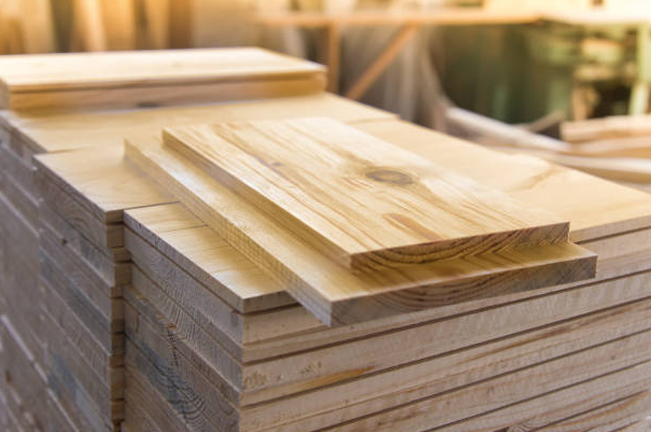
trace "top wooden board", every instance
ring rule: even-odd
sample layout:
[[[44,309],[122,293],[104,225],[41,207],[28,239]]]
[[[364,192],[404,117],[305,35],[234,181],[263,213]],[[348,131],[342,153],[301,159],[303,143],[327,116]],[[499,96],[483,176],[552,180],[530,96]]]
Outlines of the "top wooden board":
[[[270,96],[276,97],[319,92],[326,87],[325,67],[317,64],[257,48],[216,49],[60,54],[11,56],[0,58],[0,108],[31,109],[50,107],[89,106],[122,106],[155,105],[195,101],[228,100]]]
[[[302,118],[282,121],[252,121],[168,128],[165,132],[165,142],[201,166],[215,179],[243,196],[315,247],[346,266],[355,269],[403,266],[498,251],[519,246],[563,243],[568,240],[569,224],[542,210],[525,206],[500,191],[492,189],[419,156],[329,118]]]

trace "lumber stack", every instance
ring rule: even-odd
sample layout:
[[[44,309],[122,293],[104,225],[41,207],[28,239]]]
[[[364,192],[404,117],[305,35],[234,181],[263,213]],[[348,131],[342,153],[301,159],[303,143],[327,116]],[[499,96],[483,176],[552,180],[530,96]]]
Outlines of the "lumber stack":
[[[575,198],[595,189],[617,201],[561,200],[547,209],[571,221],[572,237],[601,257],[597,279],[480,299],[349,325],[329,327],[300,305],[276,282],[179,203],[145,207],[135,205],[127,185],[122,196],[124,212],[125,244],[132,258],[131,284],[125,288],[126,355],[125,430],[312,430],[325,427],[334,430],[476,430],[526,430],[534,427],[549,430],[622,429],[643,420],[649,412],[649,358],[644,349],[649,326],[647,293],[649,249],[644,239],[648,232],[650,205],[647,195],[534,159],[501,155],[392,119],[352,122],[356,128],[420,154],[476,180],[512,194],[533,207],[548,206],[549,191],[561,188]],[[66,163],[63,154],[39,156],[39,171],[50,171],[80,190],[93,190],[93,201],[120,201],[108,185],[125,183],[125,174],[137,175],[118,149],[105,149],[100,159],[122,175],[92,183],[93,164]],[[88,149],[70,153],[82,160],[99,151]],[[492,170],[478,170],[488,159]],[[538,180],[547,172],[553,173],[546,182]],[[508,180],[494,172],[510,172]]]
[[[651,197],[644,193],[530,157],[501,154],[394,119],[393,115],[330,95],[322,94],[270,100],[123,111],[75,112],[3,112],[4,151],[24,162],[34,207],[3,193],[4,211],[15,219],[1,219],[3,277],[12,281],[0,297],[0,365],[5,375],[0,384],[0,422],[7,430],[90,431],[121,428],[126,431],[478,431],[643,431],[651,408],[651,298],[647,292],[651,276]],[[6,266],[25,231],[33,226],[35,242],[20,256],[33,258],[25,275]],[[20,185],[20,174],[3,167],[1,175]],[[323,205],[341,213],[313,213]],[[374,219],[374,209],[392,215]],[[38,282],[29,292],[28,275]]]
[[[34,155],[46,152],[60,153],[84,145],[120,147],[124,129],[136,129],[147,125],[146,119],[183,117],[187,111],[141,109],[128,112],[134,117],[120,126],[113,124],[101,132],[101,121],[88,125],[83,116],[95,116],[109,124],[128,111],[68,112],[78,101],[60,97],[58,111],[2,111],[0,116],[0,269],[3,345],[12,347],[2,360],[6,373],[0,391],[4,399],[10,399],[7,417],[15,420],[23,431],[39,426],[53,431],[97,431],[118,430],[124,415],[124,307],[121,290],[130,282],[129,252],[125,249],[120,223],[121,210],[116,212],[110,199],[97,203],[89,202],[83,190],[71,188],[59,179],[34,173]],[[242,65],[227,70],[213,65],[217,82],[228,81],[246,97],[251,96],[255,87],[274,80],[277,75],[293,69],[286,79],[300,82],[313,75],[316,88],[304,89],[307,94],[318,90],[324,71],[306,62],[303,74],[299,73],[300,62],[278,56],[278,63],[270,64],[273,54],[254,50],[244,50],[253,69],[247,81],[238,81],[246,68]],[[58,94],[74,94],[75,76],[66,72],[66,67],[76,69],[83,58],[77,55],[70,64],[65,56],[16,58],[18,62],[48,66],[31,70],[22,78],[38,83],[54,69],[60,70]],[[190,51],[168,56],[168,63],[178,62],[175,68],[160,66],[159,73],[166,77],[144,95],[168,94],[187,71],[187,66],[210,60],[210,51],[198,52],[196,57]],[[130,185],[112,183],[110,187],[114,194],[136,194],[134,205],[149,205],[172,201],[170,196],[146,185]],[[113,168],[96,158],[95,181]],[[105,82],[112,77],[111,70],[119,74],[124,64],[115,63],[100,77]],[[214,115],[209,105],[188,110]],[[85,132],[70,125],[67,115],[79,125],[89,126]],[[20,70],[5,70],[5,84]],[[147,102],[136,91],[129,103]],[[201,64],[207,80],[211,65]],[[106,100],[111,101],[111,90],[103,89]],[[45,395],[49,398],[32,404],[31,400]],[[66,119],[63,124],[56,124],[58,114]],[[291,95],[301,87],[288,85]],[[260,63],[256,70],[254,59],[259,54]],[[242,110],[251,109],[250,105],[242,104]],[[89,161],[81,160],[75,162],[82,166]],[[218,113],[225,109],[212,105]],[[118,85],[117,93],[126,91]],[[64,82],[65,74],[72,82]],[[115,134],[107,134],[114,126]],[[94,85],[102,87],[99,79]]]

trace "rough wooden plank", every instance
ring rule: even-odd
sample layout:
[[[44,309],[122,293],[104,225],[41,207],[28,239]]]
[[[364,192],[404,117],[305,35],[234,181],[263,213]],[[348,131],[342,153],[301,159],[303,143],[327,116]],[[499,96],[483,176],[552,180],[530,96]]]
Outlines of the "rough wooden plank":
[[[354,275],[313,248],[292,233],[279,227],[276,222],[236,194],[213,180],[173,151],[164,149],[158,137],[143,135],[130,139],[126,146],[126,155],[184,201],[191,210],[219,232],[230,237],[224,238],[232,244],[238,243],[238,248],[257,264],[270,266],[263,269],[287,285],[286,290],[327,325],[352,323],[500,294],[590,278],[594,276],[594,256],[586,251],[571,244],[556,245],[436,262],[419,266]],[[527,285],[509,283],[517,273],[519,281],[528,280]],[[564,268],[562,277],[557,271],[556,265]],[[478,283],[482,283],[482,289],[474,290]]]
[[[417,264],[502,250],[515,247],[567,242],[569,224],[542,210],[526,207],[509,196],[475,182],[431,161],[328,118],[300,118],[280,121],[254,121],[165,128],[164,145],[179,151],[221,183],[267,212],[287,229],[298,233],[302,239],[343,264],[357,270]]]

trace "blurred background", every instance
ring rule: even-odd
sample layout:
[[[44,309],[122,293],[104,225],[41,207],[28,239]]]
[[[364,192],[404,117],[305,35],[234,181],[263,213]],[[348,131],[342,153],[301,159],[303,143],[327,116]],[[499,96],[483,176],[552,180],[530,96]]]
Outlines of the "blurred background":
[[[542,133],[564,120],[578,120],[617,115],[645,114],[649,108],[649,85],[651,81],[651,0],[88,0],[0,0],[0,53],[5,54],[257,45],[324,63],[330,67],[331,81],[329,90],[400,114],[404,118],[442,131],[450,127],[443,117],[447,107],[456,106],[511,124],[525,124]]]

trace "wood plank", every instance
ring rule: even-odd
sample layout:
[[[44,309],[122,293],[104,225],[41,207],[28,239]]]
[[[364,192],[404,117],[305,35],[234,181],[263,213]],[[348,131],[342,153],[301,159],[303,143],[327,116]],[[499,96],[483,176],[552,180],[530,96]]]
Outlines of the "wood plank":
[[[474,430],[466,425],[461,425],[459,421],[490,410],[499,408],[550,392],[568,389],[573,398],[568,399],[567,393],[555,395],[558,400],[565,398],[564,403],[577,397],[577,394],[593,394],[596,389],[572,389],[572,385],[598,378],[592,382],[601,382],[598,386],[601,390],[615,387],[618,380],[626,381],[629,386],[636,382],[641,382],[647,388],[651,373],[651,365],[649,361],[649,353],[639,353],[639,347],[633,347],[639,340],[649,336],[640,335],[624,338],[618,341],[556,360],[547,362],[468,387],[386,411],[371,417],[348,423],[335,428],[339,432],[367,429],[380,432],[397,430],[424,431],[439,425],[453,425],[443,430],[452,430],[468,432]],[[616,373],[623,368],[629,368],[629,381]],[[485,420],[478,430],[491,431],[499,429],[500,425],[488,430]],[[442,409],[453,405],[455,409]],[[522,382],[528,383],[523,387]]]
[[[247,102],[193,106],[113,111],[85,112],[0,112],[0,118],[9,124],[14,143],[19,141],[38,153],[53,152],[89,147],[101,148],[113,146],[122,146],[125,135],[144,129],[159,132],[162,128],[171,125],[206,123],[223,121],[265,119],[278,119],[301,116],[308,112],[312,115],[329,116],[350,123],[362,122],[377,119],[386,119],[395,118],[394,114],[354,102],[332,94],[321,93],[314,95]],[[58,168],[52,163],[52,169]]]
[[[237,247],[258,265],[274,265],[263,269],[285,284],[287,291],[327,325],[359,322],[397,314],[416,311],[478,298],[590,278],[594,276],[594,255],[572,244],[550,245],[540,248],[503,252],[454,260],[450,260],[386,271],[355,275],[318,252],[293,234],[279,227],[277,223],[239,196],[215,181],[188,162],[162,146],[160,138],[144,135],[129,139],[126,145],[126,155],[177,196],[196,214],[217,231],[231,237],[224,238],[231,243],[240,242]],[[516,274],[529,282],[525,285],[511,278]],[[479,291],[470,288],[480,281],[485,283]],[[563,276],[555,269],[557,265],[564,267]],[[262,251],[268,252],[261,257],[256,254]],[[247,238],[237,233],[246,233]]]
[[[398,145],[485,184],[508,193],[527,205],[546,209],[571,223],[570,237],[575,242],[619,233],[651,226],[651,196],[646,193],[618,185],[612,182],[546,162],[540,159],[523,155],[506,155],[418,126],[403,121],[389,120],[354,125],[355,127],[382,139]]]
[[[647,417],[649,412],[651,412],[651,392],[643,391],[628,397],[625,397],[615,402],[573,417],[554,424],[539,428],[541,418],[529,420],[520,425],[510,427],[506,432],[516,432],[535,428],[541,432],[577,432],[586,430],[587,429],[596,432],[600,431],[604,432],[611,431],[637,423]],[[632,393],[632,389],[628,389],[629,394]],[[596,401],[591,400],[594,405]]]
[[[268,213],[306,241],[348,267],[358,270],[418,264],[502,250],[515,247],[567,242],[569,224],[542,210],[527,208],[507,195],[483,186],[444,167],[336,121],[326,118],[303,118],[279,121],[254,121],[165,128],[164,145],[179,151],[221,183]]]
[[[635,394],[637,392],[643,392],[648,389],[648,362],[613,374],[609,374],[532,400],[520,402],[505,409],[495,411],[441,428],[441,431],[450,432],[492,432],[499,430],[511,431],[508,427],[519,420],[525,422],[533,417],[546,415],[550,418],[559,417],[578,409],[599,406],[600,402],[611,400],[619,395]],[[612,430],[596,428],[592,429],[579,428],[578,431],[612,432]],[[571,427],[567,429],[560,429],[564,432],[575,432]],[[528,429],[514,429],[519,431]]]
[[[570,142],[575,142],[579,143],[605,139],[611,139],[640,136],[651,135],[651,116],[647,115],[640,115],[638,116],[614,116],[603,118],[569,122],[566,122],[561,125],[561,133],[563,140]]]
[[[157,105],[183,102],[246,99],[257,97],[278,97],[317,93],[323,90],[326,84],[325,69],[321,65],[256,48],[222,48],[217,49],[134,52],[57,54],[46,56],[16,56],[0,59],[0,82],[5,89],[0,106],[17,110],[55,107],[120,106]],[[89,18],[102,20],[97,0],[79,0],[79,7],[90,7],[86,12]],[[91,32],[101,31],[101,25],[91,25]],[[106,41],[99,41],[98,45],[106,45]]]

